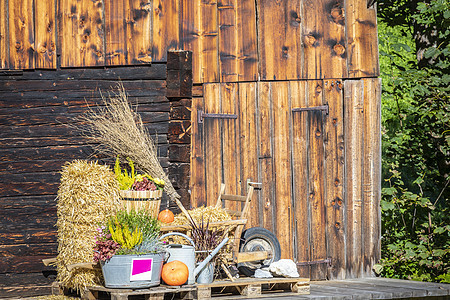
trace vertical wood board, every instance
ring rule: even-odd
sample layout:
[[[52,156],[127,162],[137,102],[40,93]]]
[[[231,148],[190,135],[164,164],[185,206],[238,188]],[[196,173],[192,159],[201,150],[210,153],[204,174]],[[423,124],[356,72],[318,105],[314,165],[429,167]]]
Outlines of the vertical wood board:
[[[189,50],[193,52],[193,60],[192,64],[193,80],[194,83],[201,83],[202,79],[201,72],[202,68],[201,51],[202,47],[201,32],[201,8],[200,6],[201,0],[180,0],[180,48],[184,50]]]
[[[245,195],[247,192],[247,180],[251,180],[253,182],[258,182],[258,173],[257,136],[256,110],[257,96],[257,87],[256,83],[253,82],[249,83],[239,83],[239,112],[238,116],[239,126],[239,131],[238,136],[240,139],[240,150],[238,154],[240,157],[241,189],[240,194]],[[262,191],[255,191],[250,206],[247,228],[259,226],[262,222],[260,215],[262,208],[257,200],[257,195]]]
[[[363,145],[363,122],[364,88],[362,80],[348,80],[344,82],[344,131],[345,141],[344,145],[345,149],[345,185],[346,197],[344,201],[346,204],[346,236],[347,242],[346,253],[347,257],[346,262],[347,277],[351,278],[356,277],[360,277],[361,273],[362,225],[362,202],[363,200],[362,187]]]
[[[203,82],[219,82],[220,78],[219,71],[220,73],[218,46],[219,38],[218,19],[217,2],[214,0],[202,0],[201,5],[201,15],[202,37],[202,47],[200,55],[202,59],[201,66],[202,67],[201,71]]]
[[[301,32],[300,28],[301,18],[301,9],[299,1],[280,0],[278,1],[262,0],[258,2],[258,9],[260,60],[260,74],[262,80],[276,80],[297,79],[301,77],[302,51],[300,42]]]
[[[105,29],[106,65],[125,65],[128,63],[127,58],[127,27],[129,23],[126,17],[126,10],[129,3],[128,1],[105,1],[104,5],[105,23]]]
[[[309,126],[307,118],[307,112],[293,112],[292,115],[292,170],[293,182],[294,216],[293,225],[295,233],[294,237],[295,245],[295,253],[294,258],[296,262],[306,262],[310,261],[310,251],[309,247],[310,243],[309,202],[308,187],[309,183],[308,168],[308,162]],[[290,81],[291,108],[300,108],[309,106],[306,91],[307,81]],[[310,266],[297,267],[301,277],[310,277]]]
[[[206,184],[205,171],[205,164],[203,139],[204,133],[202,124],[198,124],[198,116],[199,110],[204,110],[203,98],[198,98],[194,97],[192,100],[191,123],[191,164],[190,168],[191,170],[190,174],[191,206],[194,207],[206,206],[206,193],[205,188]]]
[[[378,47],[376,11],[374,7],[368,8],[364,1],[354,0],[346,0],[345,5],[346,26],[347,38],[348,72],[350,78],[355,78],[379,76]]]
[[[93,1],[89,0],[80,0],[75,3],[70,0],[60,0],[60,20],[59,33],[58,37],[61,45],[61,67],[77,67],[100,66],[104,65],[105,61],[104,48],[103,8],[102,1],[98,0]]]
[[[276,207],[275,194],[274,194],[276,185],[273,179],[274,166],[273,165],[273,142],[272,137],[274,136],[273,127],[273,109],[271,84],[268,82],[258,82],[257,89],[258,87],[257,110],[257,132],[258,154],[258,181],[262,184],[263,188],[259,194],[259,207],[263,207],[260,217],[262,220],[262,226],[270,231],[275,232],[275,211]]]
[[[258,78],[258,54],[256,16],[256,1],[248,0],[237,0],[237,19],[236,23],[237,29],[237,63],[238,81],[256,81]]]
[[[241,189],[240,182],[241,182],[240,173],[240,161],[239,156],[243,154],[239,150],[239,119],[218,119],[222,126],[221,138],[223,155],[223,162],[222,166],[223,170],[223,182],[226,186],[225,193],[235,195],[240,193]],[[239,92],[237,83],[226,83],[222,84],[218,84],[220,87],[220,98],[215,100],[221,102],[221,113],[226,114],[237,114],[237,109]],[[242,209],[241,204],[234,201],[225,201],[226,208],[236,211],[241,211]]]
[[[179,49],[179,36],[180,0],[153,0],[153,36],[152,58],[154,62],[162,62],[167,60],[167,50],[175,50]]]
[[[223,152],[221,136],[221,123],[219,119],[212,119],[206,118],[203,122],[203,129],[205,140],[204,148],[205,154],[205,163],[206,191],[207,205],[215,205],[218,197],[220,186],[223,181],[223,160],[222,156]],[[216,84],[205,84],[204,89],[205,113],[221,113],[220,100],[220,85]]]
[[[37,16],[35,19],[35,35],[36,39],[35,43],[36,57],[36,68],[47,69],[56,69],[56,9],[55,0],[51,1],[35,1],[35,15]]]
[[[293,211],[292,207],[291,168],[290,142],[289,131],[291,119],[291,114],[290,110],[288,82],[273,82],[271,87],[274,92],[271,95],[275,112],[273,115],[273,154],[274,168],[275,194],[276,206],[275,211],[276,223],[276,234],[282,249],[281,258],[293,258],[293,246],[292,242],[293,234],[292,229]]]
[[[381,84],[380,79],[364,79],[364,132],[363,136],[364,138],[363,145],[364,149],[363,184],[363,249],[362,255],[363,271],[363,276],[371,276],[373,273],[372,269],[374,264],[376,264],[380,258],[380,243],[381,229],[380,224],[381,174]]]
[[[0,0],[0,69],[7,69],[9,66],[9,48],[8,27],[9,29],[8,22],[8,0]]]
[[[309,133],[309,147],[308,170],[309,183],[308,185],[310,217],[310,244],[311,260],[313,261],[326,259],[326,223],[324,193],[324,178],[325,174],[324,165],[324,131],[323,124],[324,112],[315,110],[308,112]],[[316,80],[310,80],[307,86],[308,106],[313,107],[323,105],[323,82]],[[315,280],[326,279],[326,264],[313,264],[311,267],[311,278]]]
[[[237,13],[236,8],[238,0],[220,0],[217,5],[219,26],[219,57],[220,79],[221,82],[234,82],[238,81],[237,59],[238,53],[237,44],[238,34],[236,22],[236,17]]]
[[[9,69],[33,69],[35,66],[34,55],[34,11],[33,0],[8,0],[9,42]]]
[[[302,78],[314,79],[331,78],[342,78],[347,76],[346,63],[346,55],[344,7],[344,0],[303,0],[302,35],[304,50],[304,62]]]
[[[152,1],[144,2],[137,0],[129,0],[129,5],[126,11],[126,17],[127,29],[126,33],[127,41],[127,58],[128,64],[149,64],[152,60],[152,37],[153,39],[152,31],[153,27],[152,22]]]
[[[327,223],[327,254],[332,260],[329,277],[331,279],[344,279],[346,266],[345,243],[345,211],[346,203],[344,203],[344,132],[343,83],[338,80],[328,80],[324,82],[324,101],[328,106],[329,114],[324,125],[325,131],[325,168],[326,172],[325,179],[325,200]]]

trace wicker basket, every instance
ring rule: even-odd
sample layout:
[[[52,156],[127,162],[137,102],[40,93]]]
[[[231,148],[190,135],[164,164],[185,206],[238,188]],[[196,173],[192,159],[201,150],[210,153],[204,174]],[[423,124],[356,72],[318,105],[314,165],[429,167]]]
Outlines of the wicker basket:
[[[153,217],[157,218],[160,209],[160,205],[162,194],[162,190],[150,191],[138,191],[124,190],[120,190],[120,195],[122,199],[121,202],[123,208],[129,212],[132,210],[142,210],[144,209],[150,212]]]

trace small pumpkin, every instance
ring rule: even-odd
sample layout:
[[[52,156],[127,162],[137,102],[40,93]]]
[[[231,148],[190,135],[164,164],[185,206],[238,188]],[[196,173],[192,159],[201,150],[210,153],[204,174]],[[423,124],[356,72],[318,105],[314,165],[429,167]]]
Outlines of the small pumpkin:
[[[188,279],[189,275],[189,271],[187,266],[183,262],[176,260],[173,261],[165,264],[164,265],[162,269],[161,276],[163,280],[167,285],[174,286],[179,286],[185,283]]]
[[[168,209],[164,209],[166,210],[161,211],[158,216],[158,220],[164,223],[170,223],[174,221],[174,214]]]

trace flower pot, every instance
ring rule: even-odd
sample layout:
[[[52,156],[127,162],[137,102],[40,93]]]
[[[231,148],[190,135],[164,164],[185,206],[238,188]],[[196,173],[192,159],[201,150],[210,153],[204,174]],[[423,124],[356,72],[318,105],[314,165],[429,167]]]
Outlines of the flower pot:
[[[134,255],[115,255],[110,259],[101,263],[103,275],[105,280],[105,287],[110,288],[129,288],[133,289],[140,288],[146,288],[159,285],[164,256],[163,252],[156,254]]]
[[[162,190],[148,191],[140,191],[124,190],[120,190],[120,195],[122,199],[121,204],[123,208],[129,212],[132,210],[146,210],[151,213],[153,217],[157,218],[158,214],[160,210],[160,205],[162,194]]]

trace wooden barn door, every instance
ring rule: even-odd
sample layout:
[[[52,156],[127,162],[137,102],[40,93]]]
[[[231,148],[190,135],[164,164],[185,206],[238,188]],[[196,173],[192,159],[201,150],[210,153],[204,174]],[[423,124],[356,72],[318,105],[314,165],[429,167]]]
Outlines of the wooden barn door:
[[[380,85],[378,80],[357,80],[344,83],[338,80],[310,80],[300,81],[212,84],[204,84],[203,99],[193,99],[192,121],[191,200],[193,207],[215,203],[221,181],[227,185],[226,193],[245,193],[247,179],[262,183],[262,189],[256,192],[252,201],[250,217],[247,227],[262,226],[275,233],[281,244],[283,258],[293,259],[298,265],[300,275],[314,279],[357,277],[365,267],[370,272],[369,266],[376,259],[379,247],[378,233],[379,215],[377,200],[379,150],[377,144],[380,131],[367,129],[377,128],[379,113],[379,104],[370,97]]]

